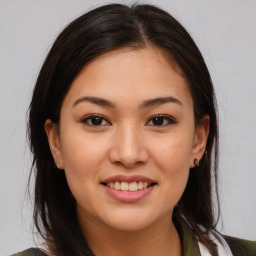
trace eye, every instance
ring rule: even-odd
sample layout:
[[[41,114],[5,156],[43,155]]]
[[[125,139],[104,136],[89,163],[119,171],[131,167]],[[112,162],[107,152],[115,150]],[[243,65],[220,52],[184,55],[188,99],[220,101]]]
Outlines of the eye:
[[[171,124],[176,124],[177,122],[172,118],[168,116],[164,115],[157,115],[152,117],[151,117],[149,121],[148,120],[147,125],[154,126],[167,126]]]
[[[110,121],[109,123],[103,116],[94,114],[95,115],[90,115],[85,117],[82,121],[84,123],[89,126],[103,126],[110,125]]]

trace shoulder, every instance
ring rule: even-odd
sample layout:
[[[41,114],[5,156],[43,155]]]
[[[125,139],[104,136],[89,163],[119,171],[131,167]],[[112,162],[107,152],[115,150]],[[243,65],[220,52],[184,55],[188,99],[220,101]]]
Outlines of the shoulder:
[[[11,255],[12,256],[47,256],[47,254],[46,254],[39,249],[37,248],[32,248],[28,249],[24,251]]]
[[[228,244],[234,256],[255,256],[256,254],[256,241],[253,241],[241,239],[224,235],[222,235],[225,240]]]

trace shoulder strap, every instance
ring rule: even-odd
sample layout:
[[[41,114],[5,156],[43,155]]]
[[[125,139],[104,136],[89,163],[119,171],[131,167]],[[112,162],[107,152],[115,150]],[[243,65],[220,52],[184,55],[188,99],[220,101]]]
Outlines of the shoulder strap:
[[[255,256],[256,254],[256,241],[252,241],[240,239],[224,235],[222,235],[228,244],[234,256]]]

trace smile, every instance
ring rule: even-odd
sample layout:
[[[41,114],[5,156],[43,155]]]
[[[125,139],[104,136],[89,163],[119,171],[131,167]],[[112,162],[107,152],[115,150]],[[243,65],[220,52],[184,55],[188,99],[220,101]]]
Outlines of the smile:
[[[136,175],[132,176],[117,175],[111,177],[107,179],[100,183],[102,184],[105,189],[106,192],[113,198],[114,198],[119,201],[127,203],[138,201],[149,195],[156,186],[157,182],[143,176]]]
[[[132,192],[148,188],[149,187],[154,184],[151,184],[151,183],[144,181],[145,182],[141,181],[138,182],[134,181],[129,183],[127,182],[111,181],[113,182],[107,182],[106,185],[107,187],[112,188],[117,190],[126,191],[130,191]]]

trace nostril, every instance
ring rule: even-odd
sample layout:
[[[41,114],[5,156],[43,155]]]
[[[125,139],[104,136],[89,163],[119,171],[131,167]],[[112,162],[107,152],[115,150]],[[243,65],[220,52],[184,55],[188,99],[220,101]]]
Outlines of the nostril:
[[[125,167],[130,169],[134,167],[135,166],[141,165],[146,163],[148,159],[148,155],[147,151],[144,147],[144,146],[139,143],[137,139],[135,142],[133,137],[129,140],[126,138],[118,142],[110,149],[109,154],[109,158],[112,163],[116,165]]]

